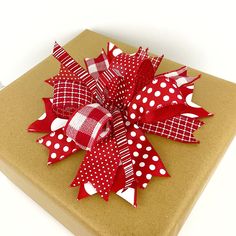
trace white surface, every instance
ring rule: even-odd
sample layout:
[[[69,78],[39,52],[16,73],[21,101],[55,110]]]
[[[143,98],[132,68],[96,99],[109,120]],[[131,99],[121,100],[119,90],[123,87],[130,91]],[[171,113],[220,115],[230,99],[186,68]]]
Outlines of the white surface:
[[[111,1],[93,0],[83,2],[78,0],[64,1],[45,0],[37,1],[28,0],[15,1],[9,0],[0,2],[0,26],[1,30],[0,49],[1,80],[5,85],[11,82],[35,65],[51,53],[54,39],[63,44],[70,40],[86,28],[92,29],[137,46],[148,46],[154,53],[164,53],[166,57],[179,62],[231,81],[236,83],[235,70],[236,40],[236,30],[235,26],[236,18],[235,8],[233,0],[218,1],[204,0],[193,1],[189,0],[169,1],[152,0],[148,1]],[[235,221],[236,215],[236,189],[235,185],[236,173],[235,169],[236,163],[236,141],[234,140],[220,165],[181,231],[179,236],[220,236],[224,235],[231,236],[236,235]],[[52,235],[63,236],[72,235],[68,231],[3,176],[0,173],[0,235],[9,236],[19,235],[30,236]]]

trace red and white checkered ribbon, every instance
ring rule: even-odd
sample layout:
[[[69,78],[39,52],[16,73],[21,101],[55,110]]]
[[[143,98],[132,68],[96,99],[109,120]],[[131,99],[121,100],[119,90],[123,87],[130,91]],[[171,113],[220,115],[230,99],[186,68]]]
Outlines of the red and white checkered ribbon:
[[[151,62],[153,66],[154,71],[155,73],[160,64],[164,56],[165,55],[163,55],[159,57],[153,57],[148,55],[148,48],[146,49],[144,49],[141,47],[140,46],[136,54],[136,55],[143,60],[145,59],[149,59]]]
[[[105,52],[103,50],[100,55],[96,58],[85,58],[85,63],[88,71],[93,78],[97,81],[100,73],[106,71],[109,67],[109,62]]]
[[[65,127],[65,132],[67,136],[71,138],[76,142],[79,147],[85,150],[91,150],[95,143],[104,138],[108,136],[111,131],[110,123],[112,116],[110,112],[97,103],[87,105],[80,109],[76,111],[73,115],[68,121]]]

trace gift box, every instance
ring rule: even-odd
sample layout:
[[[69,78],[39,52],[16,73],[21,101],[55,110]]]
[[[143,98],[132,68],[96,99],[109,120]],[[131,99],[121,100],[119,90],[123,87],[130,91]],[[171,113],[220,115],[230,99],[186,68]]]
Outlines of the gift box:
[[[171,177],[165,178],[153,178],[145,191],[138,189],[138,208],[133,207],[115,194],[111,194],[108,202],[103,201],[99,195],[95,195],[80,201],[76,200],[77,188],[70,188],[69,184],[77,172],[79,166],[83,159],[85,152],[81,151],[74,154],[70,157],[52,166],[46,166],[48,152],[34,141],[39,137],[35,133],[28,135],[27,126],[44,112],[44,105],[40,102],[42,97],[51,97],[51,87],[44,85],[43,81],[57,74],[59,70],[59,62],[50,56],[0,92],[0,105],[1,117],[0,128],[2,137],[0,141],[0,169],[18,186],[76,235],[159,235],[163,236],[177,235],[182,225],[220,160],[230,142],[235,135],[236,125],[236,85],[227,81],[202,73],[202,79],[195,83],[194,102],[199,103],[215,115],[209,119],[203,119],[206,124],[194,133],[197,139],[201,140],[201,144],[183,144],[150,134],[146,135],[160,156]],[[83,66],[85,67],[83,59],[95,57],[101,52],[101,48],[105,48],[108,41],[115,43],[124,51],[131,53],[137,51],[134,47],[86,29],[74,39],[64,46],[67,52]],[[164,58],[162,63],[158,69],[159,73],[179,68],[181,65]],[[190,75],[196,76],[200,72],[193,69],[189,69]]]

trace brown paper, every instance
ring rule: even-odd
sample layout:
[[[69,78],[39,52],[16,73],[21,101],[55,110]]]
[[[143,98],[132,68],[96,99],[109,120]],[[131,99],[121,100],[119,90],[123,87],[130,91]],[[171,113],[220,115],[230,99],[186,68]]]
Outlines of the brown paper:
[[[138,190],[138,208],[136,209],[115,194],[111,194],[109,202],[106,202],[97,195],[78,201],[76,199],[78,189],[68,187],[77,171],[84,155],[82,151],[53,166],[47,166],[48,150],[34,141],[43,134],[26,132],[28,125],[39,117],[45,111],[41,97],[52,97],[52,88],[42,81],[58,73],[59,65],[57,60],[50,56],[31,70],[0,92],[0,107],[1,117],[0,128],[1,132],[0,149],[0,169],[14,182],[43,207],[47,210],[76,235],[101,235],[105,236],[128,235],[158,235],[162,236],[176,235],[226,149],[235,134],[236,124],[236,85],[203,73],[201,79],[196,84],[194,96],[194,102],[198,103],[216,115],[211,118],[205,119],[206,125],[194,134],[201,140],[201,144],[183,144],[153,135],[147,135],[160,155],[171,177],[167,178],[153,178],[146,190]],[[100,52],[102,47],[106,48],[106,42],[111,39],[91,31],[86,30],[66,45],[65,49],[77,60],[83,65],[83,58],[97,56]],[[165,59],[160,66],[159,73],[178,68],[179,64]],[[135,48],[112,39],[126,52],[134,52]],[[190,68],[190,74],[195,75],[200,72]]]

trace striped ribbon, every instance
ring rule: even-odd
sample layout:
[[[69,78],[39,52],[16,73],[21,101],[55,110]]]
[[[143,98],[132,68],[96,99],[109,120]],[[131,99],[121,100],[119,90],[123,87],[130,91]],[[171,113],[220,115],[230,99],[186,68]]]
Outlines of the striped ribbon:
[[[55,42],[53,52],[53,56],[68,69],[78,76],[80,77],[83,82],[90,90],[95,97],[97,97],[96,84],[96,82],[94,78],[69,55],[57,42]]]
[[[116,139],[117,145],[119,151],[120,159],[124,169],[125,177],[125,188],[123,189],[126,189],[131,186],[134,181],[134,173],[133,164],[131,159],[130,152],[128,145],[126,134],[126,130],[124,122],[121,114],[119,110],[117,109],[116,109],[112,112],[113,120],[114,135]]]

